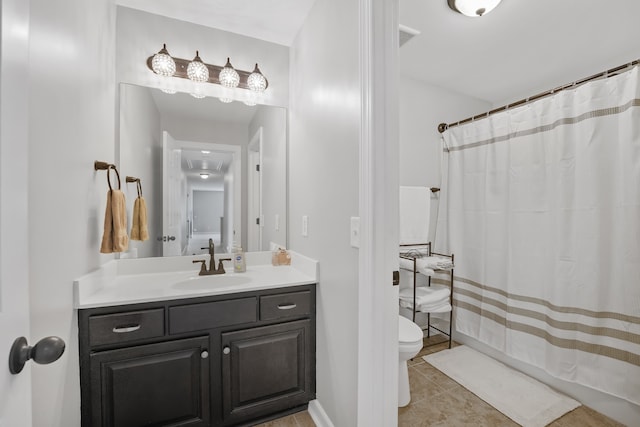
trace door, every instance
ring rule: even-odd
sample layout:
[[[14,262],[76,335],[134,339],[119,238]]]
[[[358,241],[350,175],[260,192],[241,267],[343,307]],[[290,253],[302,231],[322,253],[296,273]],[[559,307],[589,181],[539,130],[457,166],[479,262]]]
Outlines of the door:
[[[248,224],[247,228],[248,234],[248,238],[247,251],[262,251],[262,233],[264,225],[264,220],[262,212],[262,139],[263,128],[260,127],[249,143],[248,150],[249,157],[248,198]]]
[[[312,352],[311,343],[311,324],[309,319],[275,325],[255,328],[222,334],[222,387],[224,424],[229,425],[307,403],[314,395],[311,365],[315,365],[314,361],[310,360]]]
[[[152,425],[191,426],[210,426],[209,371],[208,336],[92,353],[91,358],[91,425],[108,427],[113,426],[145,426]]]
[[[0,426],[31,426],[31,401],[30,396],[31,382],[29,362],[18,376],[10,374],[7,363],[11,346],[16,338],[22,336],[29,337],[28,260],[28,213],[27,208],[28,176],[28,95],[28,50],[29,3],[22,0],[1,0],[0,5],[0,200],[0,392]]]
[[[163,243],[163,256],[182,256],[181,239],[181,215],[183,204],[181,200],[181,185],[182,181],[181,162],[181,150],[168,132],[163,131],[163,223],[163,236],[161,236]]]

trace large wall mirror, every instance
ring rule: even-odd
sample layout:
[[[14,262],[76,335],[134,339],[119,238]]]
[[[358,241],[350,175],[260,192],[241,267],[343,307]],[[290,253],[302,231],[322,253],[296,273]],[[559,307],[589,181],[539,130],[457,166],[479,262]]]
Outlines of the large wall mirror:
[[[287,246],[287,114],[284,108],[257,105],[251,106],[238,102],[225,103],[213,97],[198,98],[186,93],[165,93],[158,89],[122,83],[120,87],[120,129],[116,155],[122,174],[139,178],[148,210],[149,241],[130,243],[130,255],[140,257],[189,255],[203,253],[209,239],[213,239],[217,252],[225,252],[235,243],[249,251],[268,250],[274,245]],[[137,192],[136,184],[126,184],[122,179],[130,215]]]

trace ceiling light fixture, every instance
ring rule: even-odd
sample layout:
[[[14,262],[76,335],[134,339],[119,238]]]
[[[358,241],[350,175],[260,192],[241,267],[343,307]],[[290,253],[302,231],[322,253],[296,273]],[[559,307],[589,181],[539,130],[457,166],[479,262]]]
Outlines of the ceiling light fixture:
[[[223,69],[219,72],[219,80],[220,84],[226,87],[230,88],[234,88],[238,86],[240,81],[240,77],[237,71],[233,67],[230,62],[230,58],[227,58],[227,62]]]
[[[209,71],[207,67],[201,60],[199,56],[199,52],[196,50],[196,55],[194,59],[190,62],[187,68],[187,75],[189,79],[195,82],[204,82],[208,81],[209,77]]]
[[[501,0],[447,0],[450,8],[455,11],[467,16],[474,17],[484,16],[498,6]]]
[[[163,44],[163,48],[156,54],[152,56],[151,69],[157,74],[167,77],[173,76],[176,71],[176,64],[173,58],[169,54],[166,48],[166,44]]]
[[[208,179],[209,176],[211,176],[207,173],[200,173],[200,177],[203,179]]]
[[[198,50],[196,56],[193,60],[171,57],[163,44],[163,48],[157,53],[147,58],[147,64],[148,68],[158,75],[189,79],[195,82],[205,82],[220,85],[229,88],[236,88],[247,89],[257,93],[263,93],[268,87],[268,82],[266,78],[259,69],[257,64],[252,72],[236,69],[231,65],[229,57],[224,67],[210,64],[206,64],[200,59]]]

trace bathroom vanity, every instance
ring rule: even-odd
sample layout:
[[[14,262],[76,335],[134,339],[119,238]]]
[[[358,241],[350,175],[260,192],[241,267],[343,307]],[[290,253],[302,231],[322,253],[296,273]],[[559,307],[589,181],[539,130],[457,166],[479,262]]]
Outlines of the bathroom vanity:
[[[144,425],[201,426],[248,425],[299,410],[315,397],[315,312],[317,268],[311,261],[298,258],[300,270],[295,268],[296,255],[291,266],[252,265],[250,255],[247,273],[210,278],[198,277],[197,271],[144,274],[120,274],[108,271],[113,266],[107,266],[103,271],[76,281],[83,426],[140,426]],[[126,273],[130,260],[117,260],[115,269]]]

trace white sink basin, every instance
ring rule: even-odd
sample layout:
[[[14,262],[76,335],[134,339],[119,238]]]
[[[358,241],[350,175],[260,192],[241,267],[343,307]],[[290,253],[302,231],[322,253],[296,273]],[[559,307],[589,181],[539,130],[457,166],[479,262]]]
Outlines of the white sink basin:
[[[189,290],[203,290],[210,289],[214,287],[224,287],[247,284],[252,280],[248,277],[226,275],[222,273],[221,275],[201,276],[196,276],[174,284],[173,287],[178,289]]]

